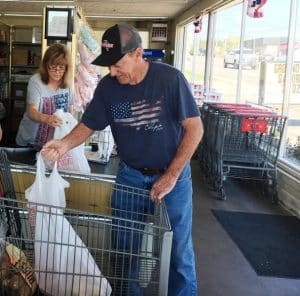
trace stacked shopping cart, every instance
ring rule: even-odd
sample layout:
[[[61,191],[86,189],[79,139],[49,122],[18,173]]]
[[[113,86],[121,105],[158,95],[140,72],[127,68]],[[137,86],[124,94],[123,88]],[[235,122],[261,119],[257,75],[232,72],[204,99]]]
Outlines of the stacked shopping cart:
[[[218,192],[221,199],[226,199],[223,183],[227,178],[235,178],[261,181],[265,190],[271,196],[273,201],[277,202],[276,175],[276,165],[286,118],[278,115],[265,108],[243,104],[215,103],[205,103],[201,109],[205,131],[203,140],[199,150],[200,163],[208,179],[214,186]]]

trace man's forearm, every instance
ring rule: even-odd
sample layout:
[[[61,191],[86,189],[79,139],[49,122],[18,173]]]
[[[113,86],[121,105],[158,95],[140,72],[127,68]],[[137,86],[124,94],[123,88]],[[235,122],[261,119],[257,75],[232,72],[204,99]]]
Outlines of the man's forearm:
[[[79,145],[85,141],[94,131],[90,129],[82,123],[79,123],[71,132],[62,139],[65,145],[66,145],[66,149],[67,151]]]
[[[175,156],[168,168],[166,173],[169,173],[177,179],[185,166],[191,158],[203,136],[203,126],[200,117],[188,118],[190,119],[185,120],[184,124],[185,132],[182,140],[178,148]]]

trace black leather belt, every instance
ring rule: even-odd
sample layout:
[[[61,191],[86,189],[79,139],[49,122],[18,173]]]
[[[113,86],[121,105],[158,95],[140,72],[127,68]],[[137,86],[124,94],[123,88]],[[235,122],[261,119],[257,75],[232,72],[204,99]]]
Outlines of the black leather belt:
[[[165,169],[157,168],[133,168],[135,169],[142,173],[144,175],[151,176],[163,173],[165,172]]]

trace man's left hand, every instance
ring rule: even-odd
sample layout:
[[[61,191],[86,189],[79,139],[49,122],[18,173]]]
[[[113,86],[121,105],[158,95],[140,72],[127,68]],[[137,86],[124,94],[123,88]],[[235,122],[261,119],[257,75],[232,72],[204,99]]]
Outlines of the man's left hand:
[[[175,185],[177,180],[178,179],[171,174],[167,172],[166,172],[154,183],[150,192],[150,196],[152,201],[158,204],[160,204],[164,196],[171,192]]]

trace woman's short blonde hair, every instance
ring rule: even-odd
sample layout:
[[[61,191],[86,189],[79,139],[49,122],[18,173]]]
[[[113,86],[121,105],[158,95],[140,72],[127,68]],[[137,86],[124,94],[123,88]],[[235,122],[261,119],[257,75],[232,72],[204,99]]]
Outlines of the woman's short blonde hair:
[[[39,72],[41,76],[42,81],[46,84],[48,84],[49,80],[48,66],[53,65],[61,65],[66,67],[66,69],[62,78],[62,82],[61,83],[60,88],[65,88],[69,86],[70,82],[71,70],[72,66],[71,65],[71,61],[70,52],[66,45],[60,43],[57,43],[50,45],[47,49],[44,55],[39,68]]]

